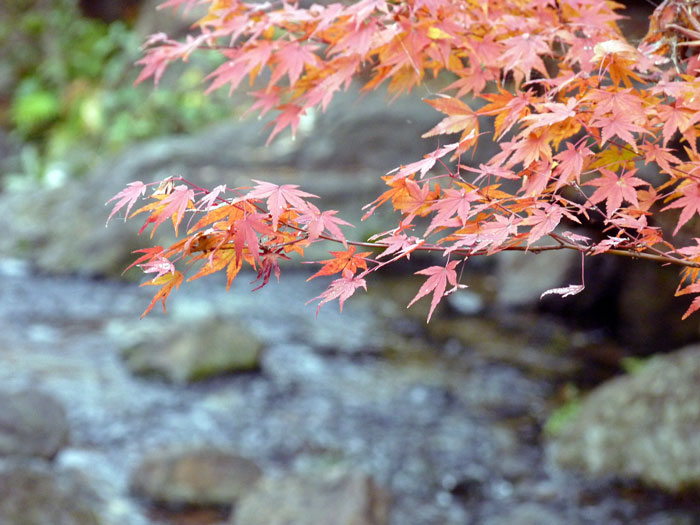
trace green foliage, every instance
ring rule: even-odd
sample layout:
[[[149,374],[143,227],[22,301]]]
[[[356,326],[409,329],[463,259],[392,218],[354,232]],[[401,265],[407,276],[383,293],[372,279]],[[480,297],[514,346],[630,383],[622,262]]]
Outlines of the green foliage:
[[[572,421],[576,418],[580,410],[581,404],[580,397],[580,393],[576,387],[572,384],[567,384],[564,388],[563,394],[566,399],[563,404],[554,409],[550,414],[545,423],[543,429],[545,434],[551,437],[559,435],[564,428]]]
[[[44,178],[58,166],[69,175],[79,175],[105,155],[116,152],[129,143],[158,135],[189,132],[233,113],[231,103],[225,94],[208,98],[198,89],[207,71],[219,64],[204,57],[197,58],[184,73],[170,75],[157,92],[147,86],[132,87],[137,74],[133,65],[140,55],[141,36],[122,22],[108,23],[81,17],[74,0],[51,0],[48,7],[37,0],[25,0],[0,7],[0,46],[3,50],[0,67],[0,126],[11,128],[26,150],[15,162],[14,170],[24,176]],[[26,157],[34,157],[31,171],[26,169]]]

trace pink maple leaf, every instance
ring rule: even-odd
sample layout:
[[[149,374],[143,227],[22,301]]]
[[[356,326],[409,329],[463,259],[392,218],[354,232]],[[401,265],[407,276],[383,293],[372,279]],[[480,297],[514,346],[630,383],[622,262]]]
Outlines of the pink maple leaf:
[[[638,206],[638,200],[636,187],[649,184],[645,181],[633,176],[637,170],[635,169],[628,171],[619,176],[614,172],[604,168],[599,169],[602,176],[584,183],[590,185],[598,187],[589,200],[592,204],[596,204],[604,200],[606,202],[607,216],[612,217],[613,212],[619,209],[624,200]]]
[[[135,181],[127,184],[127,187],[107,201],[106,205],[115,200],[119,199],[115,204],[107,220],[107,224],[112,217],[123,207],[126,206],[125,222],[128,216],[130,211],[134,204],[145,192],[147,185],[140,181]]]
[[[239,259],[243,254],[244,246],[247,246],[250,254],[260,263],[259,248],[257,233],[265,235],[272,233],[268,225],[261,220],[266,216],[260,213],[254,213],[246,215],[243,219],[236,220],[234,224],[235,231],[234,248]]]
[[[303,198],[317,198],[317,196],[297,189],[299,185],[286,184],[281,186],[271,183],[252,179],[257,185],[242,198],[247,200],[255,198],[260,199],[267,199],[266,203],[273,220],[273,231],[277,230],[280,215],[290,206],[294,207],[299,211],[305,212],[308,205]]]
[[[315,241],[325,231],[331,234],[335,239],[339,240],[347,247],[347,243],[345,237],[339,226],[353,226],[353,225],[339,218],[335,217],[337,210],[327,210],[322,212],[311,203],[305,203],[306,207],[306,212],[297,218],[297,222],[307,225],[308,241]]]
[[[682,210],[675,229],[672,235],[676,235],[680,228],[692,218],[696,213],[700,213],[700,184],[691,184],[685,186],[682,190],[683,196],[662,209],[662,211],[675,208],[682,208]]]
[[[275,54],[275,58],[278,62],[271,76],[270,85],[274,85],[283,75],[287,74],[291,86],[295,85],[301,74],[306,64],[315,64],[318,59],[313,52],[319,46],[311,45],[301,45],[298,41],[293,41],[280,48]]]
[[[436,211],[438,212],[431,222],[426,234],[441,226],[447,225],[448,221],[456,214],[463,227],[470,215],[470,203],[481,199],[480,195],[475,191],[466,192],[463,188],[459,190],[448,188],[444,192],[440,199],[431,206],[430,211]]]
[[[566,147],[567,149],[560,152],[553,157],[559,162],[556,171],[559,175],[556,190],[557,190],[574,179],[579,183],[584,162],[588,156],[592,155],[592,152],[584,143],[577,146],[567,142]]]
[[[521,222],[522,225],[532,225],[528,239],[528,247],[535,242],[544,236],[552,232],[558,225],[563,215],[563,209],[555,205],[547,205],[544,209],[539,208],[535,209],[532,214]]]
[[[178,228],[186,209],[191,206],[194,198],[194,191],[185,185],[178,185],[173,188],[171,193],[162,201],[163,209],[155,215],[151,215],[144,224],[138,234],[143,232],[149,223],[154,223],[151,234],[151,238],[158,227],[169,218],[173,218],[175,233],[177,235]]]
[[[340,311],[342,311],[345,300],[352,296],[359,287],[366,289],[366,281],[359,277],[354,276],[351,270],[345,270],[342,278],[334,280],[324,292],[318,296],[310,300],[306,303],[321,299],[317,307],[316,314],[317,316],[322,305],[335,299],[339,300]]]
[[[448,283],[457,288],[458,287],[455,268],[460,261],[449,261],[445,267],[441,266],[432,266],[416,272],[416,274],[427,275],[428,278],[408,305],[407,307],[411,306],[418,300],[424,296],[432,292],[433,296],[431,301],[431,305],[427,319],[428,323],[434,311],[438,304],[445,295],[446,287]]]

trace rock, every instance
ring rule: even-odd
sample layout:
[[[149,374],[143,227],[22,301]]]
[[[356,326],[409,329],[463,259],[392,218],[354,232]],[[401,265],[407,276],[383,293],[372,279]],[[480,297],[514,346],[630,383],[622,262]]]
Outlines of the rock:
[[[659,487],[673,492],[700,487],[700,392],[700,345],[694,345],[662,357],[654,357],[639,371],[607,382],[590,393],[582,402],[576,415],[553,440],[549,450],[553,459],[561,466],[580,470],[594,476],[610,475],[625,478],[634,478],[654,487]]]
[[[124,225],[115,220],[106,231],[104,225],[110,210],[103,204],[134,180],[149,182],[180,175],[207,188],[224,183],[230,186],[249,186],[251,178],[280,183],[294,183],[322,197],[321,209],[339,209],[339,216],[358,225],[362,206],[380,194],[385,185],[379,176],[402,163],[418,159],[435,146],[436,142],[420,140],[420,136],[441,117],[415,95],[387,106],[384,93],[374,92],[361,97],[355,88],[347,93],[341,93],[325,114],[310,118],[294,141],[285,133],[266,148],[265,141],[269,133],[266,122],[255,119],[225,121],[188,136],[174,136],[156,139],[134,145],[79,179],[70,179],[58,188],[41,187],[29,182],[0,194],[0,229],[11,234],[0,237],[0,255],[29,258],[42,270],[97,275],[119,275],[134,259],[131,252],[150,244],[170,245],[174,239],[173,232],[163,225],[150,241],[136,235],[143,222],[137,218]],[[380,230],[376,223],[366,223],[356,235],[362,237]],[[348,192],[348,171],[352,172],[352,191]],[[350,208],[355,214],[345,214]]]
[[[427,326],[428,333],[434,338],[442,341],[455,340],[468,349],[489,360],[513,365],[534,375],[545,377],[560,377],[574,372],[579,365],[576,360],[566,354],[569,345],[568,341],[559,341],[554,331],[546,337],[539,340],[534,335],[524,332],[521,328],[506,326],[494,320],[475,317],[448,319],[439,318],[431,321]],[[535,338],[532,344],[528,344],[528,338]]]
[[[244,497],[236,507],[230,521],[231,525],[329,525],[383,525],[388,523],[390,503],[388,493],[377,487],[371,477],[357,473],[349,473],[334,469],[315,474],[291,475],[279,478],[263,478],[253,490]]]
[[[54,471],[48,463],[38,460],[23,462],[4,460],[0,465],[0,522],[4,525],[45,525],[49,524],[72,525],[99,525],[107,523],[100,518],[100,504],[99,499],[86,482],[73,474]]]
[[[201,507],[212,506],[227,506],[238,500],[249,491],[261,475],[261,470],[253,461],[230,452],[208,447],[201,447],[196,449],[180,451],[176,450],[157,451],[146,456],[133,473],[130,482],[132,494],[158,504],[168,506],[179,506],[184,505]]]
[[[572,267],[581,261],[580,254],[572,250],[542,252],[538,254],[518,252],[502,252],[496,255],[497,267],[495,278],[497,285],[497,302],[501,307],[512,308],[527,306],[538,306],[541,294],[548,289],[566,286],[570,284],[580,284],[580,277],[578,282],[566,282]]]
[[[550,509],[542,505],[535,503],[523,503],[510,510],[496,516],[487,518],[483,521],[483,525],[566,525],[572,522],[557,514]]]
[[[69,436],[69,427],[63,407],[50,396],[35,390],[27,390],[14,393],[0,393],[0,456],[15,456],[53,458],[61,448],[68,444]]]
[[[149,337],[141,342],[127,347],[122,354],[129,369],[135,374],[160,377],[174,383],[182,384],[207,379],[221,374],[251,370],[258,367],[263,344],[243,325],[233,320],[211,319],[198,322],[185,323],[160,338]]]

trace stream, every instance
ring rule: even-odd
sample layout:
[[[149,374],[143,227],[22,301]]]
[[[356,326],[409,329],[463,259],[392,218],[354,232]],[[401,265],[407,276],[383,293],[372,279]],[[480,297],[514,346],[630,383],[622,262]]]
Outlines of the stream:
[[[55,459],[61,466],[85,472],[107,504],[112,522],[126,525],[215,523],[216,519],[157,512],[129,496],[129,476],[146,452],[165,446],[207,443],[233,448],[269,472],[284,472],[317,462],[342,463],[369,474],[393,496],[390,523],[397,525],[450,524],[688,524],[700,521],[700,512],[663,495],[613,480],[586,480],[549,464],[544,451],[542,429],[567,378],[492,357],[506,353],[533,352],[533,341],[552,342],[541,334],[533,337],[533,323],[499,319],[498,326],[512,328],[507,344],[492,340],[491,353],[476,352],[454,338],[430,339],[423,320],[404,306],[386,283],[350,299],[340,314],[336,302],[325,306],[316,318],[315,305],[304,304],[325,289],[321,279],[305,282],[307,274],[291,273],[251,294],[248,275],[239,276],[229,293],[217,278],[187,284],[168,299],[168,315],[163,316],[158,305],[145,320],[138,319],[152,292],[129,283],[64,276],[35,275],[21,260],[0,260],[0,381],[6,390],[37,387],[63,403],[71,426],[71,444]],[[260,369],[183,386],[131,375],[120,358],[120,349],[136,334],[161,334],[188,321],[216,317],[242,320],[265,344]],[[575,344],[592,336],[573,332],[548,319],[539,329]],[[470,317],[475,330],[488,321]]]

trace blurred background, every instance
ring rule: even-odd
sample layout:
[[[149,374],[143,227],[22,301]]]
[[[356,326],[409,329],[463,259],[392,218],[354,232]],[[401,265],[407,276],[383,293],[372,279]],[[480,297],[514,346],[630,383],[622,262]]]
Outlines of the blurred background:
[[[153,292],[139,287],[139,271],[121,272],[133,260],[132,251],[152,244],[136,235],[141,223],[114,221],[105,230],[106,201],[133,180],[152,181],[179,174],[202,185],[246,186],[251,178],[298,185],[322,197],[321,205],[356,225],[347,235],[360,240],[385,229],[392,216],[385,212],[360,223],[361,207],[382,192],[380,175],[435,148],[418,137],[440,119],[417,93],[388,105],[384,92],[359,95],[354,88],[336,98],[326,114],[309,115],[295,140],[283,135],[267,148],[265,122],[240,119],[248,103],[244,94],[203,94],[204,78],[219,59],[201,54],[184,67],[171,67],[156,90],[148,83],[134,87],[141,42],[159,30],[181,37],[198,15],[156,10],[157,1],[14,0],[0,6],[0,332],[0,524],[399,524],[692,524],[700,522],[700,354],[698,320],[679,321],[687,302],[673,297],[678,271],[640,262],[603,258],[586,261],[586,291],[575,298],[538,300],[543,290],[580,282],[579,254],[503,255],[471,262],[463,281],[470,287],[450,296],[426,325],[427,299],[405,310],[422,281],[412,274],[428,260],[403,264],[369,281],[369,291],[351,298],[341,314],[330,304],[317,316],[309,301],[327,286],[299,264],[282,267],[282,280],[251,294],[253,275],[240,275],[229,293],[218,276],[185,285],[169,299],[167,317],[158,310],[139,320]],[[624,31],[634,39],[644,35],[652,5],[631,3]],[[152,243],[173,241],[162,227]],[[473,161],[494,154],[485,144]],[[322,246],[310,258],[326,259]]]

